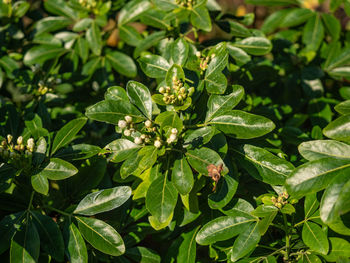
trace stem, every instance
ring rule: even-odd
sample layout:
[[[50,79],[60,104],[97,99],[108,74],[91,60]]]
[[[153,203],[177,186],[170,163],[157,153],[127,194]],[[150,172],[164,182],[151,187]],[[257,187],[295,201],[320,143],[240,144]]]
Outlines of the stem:
[[[208,124],[203,123],[205,124],[188,125],[186,125],[185,128],[188,129],[195,128],[204,127]]]
[[[319,216],[315,216],[313,217],[312,217],[305,219],[300,222],[298,222],[298,223],[293,226],[296,227],[312,219],[316,219],[321,217]]]
[[[30,199],[28,206],[27,211],[29,211],[32,205],[33,199],[35,192],[36,191],[32,191]]]
[[[287,219],[286,214],[283,214],[283,218],[285,227],[286,239],[286,253],[287,259],[289,259],[290,249],[290,239],[289,232],[288,223]]]
[[[72,215],[72,214],[65,212],[61,210],[55,208],[48,205],[46,205],[45,208],[47,208],[51,210],[59,213],[66,216],[71,217]]]

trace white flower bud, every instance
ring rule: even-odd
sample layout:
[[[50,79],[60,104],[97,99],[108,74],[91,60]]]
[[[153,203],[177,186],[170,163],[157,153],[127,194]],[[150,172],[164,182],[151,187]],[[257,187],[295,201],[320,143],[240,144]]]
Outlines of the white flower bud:
[[[126,136],[130,136],[131,135],[131,131],[127,129],[125,130],[124,131],[124,135]]]
[[[20,145],[23,143],[23,137],[21,136],[20,135],[17,139],[17,144]]]
[[[9,144],[12,142],[13,136],[9,134],[7,136],[7,140]]]
[[[211,56],[211,59],[216,58],[214,57],[216,56],[214,52]]]
[[[127,123],[131,123],[132,121],[132,117],[127,115],[126,117],[125,115],[125,119]]]
[[[172,134],[177,134],[178,132],[179,131],[175,128],[172,128],[171,131]]]
[[[171,134],[169,138],[171,141],[175,141],[177,139],[177,135],[175,134]]]
[[[202,52],[198,51],[195,53],[196,57],[200,58],[201,57],[201,53]]]
[[[165,90],[166,91],[164,87],[160,87],[159,90],[159,92],[163,94],[164,92],[165,94]]]
[[[126,128],[127,124],[127,122],[123,120],[119,120],[118,123],[118,127],[122,129],[125,128]]]
[[[134,143],[137,144],[141,144],[142,143],[142,139],[140,137],[136,137],[134,140]]]
[[[152,122],[150,120],[146,120],[145,123],[146,128],[150,128],[152,126]]]
[[[34,139],[33,138],[29,138],[27,141],[27,148],[31,153],[34,149]]]
[[[145,136],[147,135],[143,134],[139,137],[143,140],[147,137]]]
[[[156,140],[154,143],[154,145],[156,148],[160,148],[162,145],[161,141],[160,140]]]

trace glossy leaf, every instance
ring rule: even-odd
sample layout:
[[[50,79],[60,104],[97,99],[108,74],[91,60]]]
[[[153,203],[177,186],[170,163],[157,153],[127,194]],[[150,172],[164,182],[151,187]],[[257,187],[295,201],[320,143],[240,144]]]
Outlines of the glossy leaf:
[[[162,57],[157,55],[145,55],[140,58],[139,61],[141,68],[148,77],[155,78],[160,78],[165,77],[166,74],[170,66],[168,62]]]
[[[195,263],[196,257],[196,242],[195,238],[197,233],[199,229],[199,226],[191,231],[182,234],[181,237],[183,240],[180,245],[177,257],[177,262]]]
[[[125,255],[129,257],[133,260],[142,263],[160,263],[161,261],[161,257],[154,251],[148,248],[140,246],[139,246],[128,249],[125,254]]]
[[[315,14],[314,16],[309,19],[304,28],[302,40],[303,42],[306,46],[307,50],[314,51],[316,51],[319,47],[320,46],[324,36],[324,29],[320,16]]]
[[[96,22],[93,22],[90,27],[86,32],[86,39],[92,52],[97,56],[98,56],[101,54],[102,44],[101,32]]]
[[[119,256],[125,253],[125,246],[123,240],[117,231],[112,227],[106,223],[98,219],[93,218],[79,217],[75,217],[77,220],[79,229],[85,240],[89,242],[93,247],[102,252],[109,255],[115,256]]]
[[[59,47],[55,47],[48,45],[39,45],[41,46],[36,46],[28,50],[25,55],[24,58],[23,62],[27,65],[38,64],[42,64],[47,60],[59,57],[66,52],[64,48]]]
[[[123,75],[131,78],[135,77],[137,74],[137,69],[135,64],[132,58],[125,54],[121,52],[115,51],[111,52],[106,53],[106,58],[111,64],[114,70]]]
[[[49,163],[39,172],[40,175],[52,180],[62,180],[72,176],[76,174],[79,171],[71,164],[70,163],[58,158],[51,158]]]
[[[121,162],[127,159],[135,153],[141,148],[141,146],[134,143],[129,140],[125,139],[118,139],[108,144],[105,148],[106,149],[110,150],[112,153],[110,157],[112,162]]]
[[[174,185],[180,194],[185,195],[189,193],[192,189],[194,182],[193,174],[191,168],[185,158],[181,156],[181,158],[175,160],[172,171],[172,181]]]
[[[31,182],[32,186],[35,191],[44,195],[47,195],[49,190],[49,182],[46,176],[41,173],[34,175],[31,178]]]
[[[148,88],[142,84],[138,82],[134,81],[129,81],[127,84],[127,93],[130,100],[149,120],[153,119],[152,118],[152,101],[150,92]]]
[[[171,51],[171,57],[174,63],[179,65],[182,66],[184,65],[187,59],[189,51],[189,47],[188,44],[185,39],[181,38],[178,38],[173,44]]]
[[[84,117],[82,118],[75,119],[69,122],[58,131],[53,141],[52,147],[51,150],[51,155],[52,155],[59,149],[67,145],[73,140],[76,135],[81,129],[85,124],[87,120],[88,119]]]
[[[303,226],[302,233],[302,238],[305,244],[315,251],[322,254],[326,254],[328,253],[329,245],[328,241],[327,236],[322,230],[321,227],[314,223],[309,221],[306,221]]]
[[[347,144],[333,140],[316,140],[314,141],[304,142],[298,146],[298,149],[301,155],[306,159],[310,161],[328,157],[339,158],[350,158],[350,146]]]
[[[259,137],[264,135],[272,131],[275,127],[274,123],[270,120],[262,116],[256,115],[238,110],[234,110],[223,113],[223,115],[213,118],[208,124],[212,125],[226,134],[233,136],[238,139],[249,139]]]
[[[100,213],[109,211],[114,209],[120,206],[126,202],[130,198],[131,194],[131,188],[127,186],[119,186],[121,187],[116,187],[108,189],[104,189],[96,192],[91,193],[87,195],[80,201],[78,205],[74,211],[74,213],[84,215],[94,215]]]
[[[234,46],[242,49],[248,53],[248,54],[260,56],[260,55],[264,55],[270,52],[272,48],[271,42],[267,39],[262,37],[249,37],[235,43],[234,42]]]
[[[226,240],[231,238],[241,233],[246,230],[246,227],[252,222],[256,220],[240,216],[235,217],[227,216],[221,216],[209,222],[202,227],[199,231],[196,237],[196,242],[201,245],[208,245],[220,241]]]
[[[67,248],[68,256],[71,263],[76,263],[80,262],[83,263],[87,263],[88,261],[88,255],[84,239],[83,238],[77,227],[72,223],[68,224],[70,225],[67,224],[68,229],[66,231],[65,240]]]
[[[127,5],[126,4],[120,12],[118,22],[119,25],[123,25],[131,22],[137,18],[144,12],[148,10],[151,6],[151,2],[144,0],[132,0],[134,1],[130,1]]]
[[[202,6],[198,6],[192,9],[191,16],[191,22],[193,26],[199,29],[201,29],[205,31],[211,31],[212,28],[211,21],[208,10],[206,8],[204,5],[200,5]]]

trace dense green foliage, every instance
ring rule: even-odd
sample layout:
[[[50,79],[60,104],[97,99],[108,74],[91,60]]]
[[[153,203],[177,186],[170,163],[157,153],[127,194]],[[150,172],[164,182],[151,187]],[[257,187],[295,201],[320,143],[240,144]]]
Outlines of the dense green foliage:
[[[254,13],[237,16],[224,11],[215,0],[134,0],[130,1],[74,0],[19,1],[1,0],[0,10],[0,262],[141,262],[145,263],[168,262],[190,263],[201,262],[287,262],[291,263],[350,262],[350,85],[350,34],[343,20],[339,20],[335,13],[350,14],[350,1],[331,0],[324,10],[317,6],[325,1],[278,0],[246,0],[247,4],[268,6],[268,14],[261,27],[256,29]]]

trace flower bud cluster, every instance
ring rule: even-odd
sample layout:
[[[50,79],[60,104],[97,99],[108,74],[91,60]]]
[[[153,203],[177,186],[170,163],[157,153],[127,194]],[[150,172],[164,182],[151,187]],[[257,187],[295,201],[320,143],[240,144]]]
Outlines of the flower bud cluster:
[[[95,8],[97,7],[97,1],[93,0],[79,0],[80,5],[84,8],[89,9],[87,10],[91,11]]]
[[[26,144],[25,144],[22,136],[19,136],[15,143],[13,136],[9,134],[8,136],[7,134],[7,139],[2,140],[0,147],[0,155],[2,158],[11,160],[12,159],[18,159],[23,155],[27,156],[31,156],[34,151],[35,147],[35,143],[33,138],[29,138],[26,142]]]
[[[186,98],[191,96],[194,92],[194,87],[191,87],[187,89],[183,84],[184,83],[180,80],[175,76],[174,76],[172,80],[172,87],[166,86],[168,87],[160,87],[159,90],[160,93],[163,94],[163,100],[166,104],[179,105],[183,105]]]
[[[196,54],[196,55],[200,61],[199,68],[200,66],[201,74],[203,74],[203,73],[208,67],[208,65],[211,59],[213,59],[215,56],[214,52],[211,56],[202,56],[201,52],[197,51]]]
[[[133,132],[135,132],[134,124],[133,121],[132,117],[127,115],[128,116],[125,116],[124,120],[119,120],[118,123],[118,127],[123,130],[123,134],[126,136],[131,136]]]
[[[271,196],[271,200],[273,204],[273,205],[280,209],[285,205],[288,204],[288,200],[286,200],[290,197],[289,196],[287,192],[284,192],[277,197],[277,198],[273,196],[272,198]]]
[[[182,6],[182,7],[191,9],[197,2],[197,0],[175,0],[176,4]]]
[[[170,144],[176,141],[177,140],[177,136],[178,130],[176,128],[172,128],[171,131],[171,133],[168,139],[167,138],[167,143]]]

